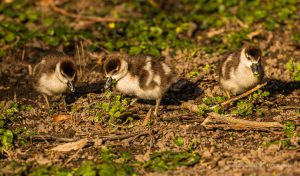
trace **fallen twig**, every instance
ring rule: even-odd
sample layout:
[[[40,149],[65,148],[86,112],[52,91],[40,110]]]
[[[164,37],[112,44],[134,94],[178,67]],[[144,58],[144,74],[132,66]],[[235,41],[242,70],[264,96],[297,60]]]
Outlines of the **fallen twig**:
[[[116,18],[109,18],[105,17],[105,18],[93,16],[84,16],[76,14],[75,14],[68,12],[67,11],[56,6],[53,2],[54,1],[50,1],[50,3],[48,4],[51,8],[54,11],[63,15],[77,19],[92,21],[97,22],[127,22],[128,20],[124,18],[114,19]]]
[[[221,115],[217,113],[212,112],[207,114],[210,115],[205,119],[201,125],[202,125],[207,128],[213,127],[219,127],[224,128],[229,127],[233,129],[257,129],[276,128],[281,128],[284,126],[278,122],[261,122],[246,120],[242,119],[238,119],[231,116],[227,116]],[[210,125],[210,123],[215,123],[217,122],[221,122],[226,123],[226,125],[222,124],[214,124]]]
[[[259,89],[263,87],[267,84],[267,82],[263,82],[265,83],[260,84],[248,91],[244,93],[230,99],[225,101],[226,102],[221,103],[221,106],[224,106],[231,103],[232,102],[236,101],[249,95]]]
[[[78,139],[66,138],[61,137],[57,137],[50,135],[33,135],[35,136],[30,136],[29,139],[32,140],[48,140],[52,141],[67,142],[73,142],[77,140]]]
[[[132,133],[122,135],[118,135],[108,136],[101,137],[103,142],[109,141],[120,140],[132,137],[138,136],[149,135],[150,132],[148,131],[140,131]]]
[[[87,142],[87,144],[91,144],[96,142],[94,141],[99,141],[104,142],[108,141],[121,140],[128,138],[135,137],[143,136],[144,135],[150,135],[151,132],[147,131],[139,131],[135,132],[121,135],[103,136],[92,139],[89,139]],[[36,135],[34,136],[33,136],[28,137],[32,140],[50,140],[62,142],[69,142],[71,143],[76,141],[79,139],[65,138],[57,137],[49,135]]]

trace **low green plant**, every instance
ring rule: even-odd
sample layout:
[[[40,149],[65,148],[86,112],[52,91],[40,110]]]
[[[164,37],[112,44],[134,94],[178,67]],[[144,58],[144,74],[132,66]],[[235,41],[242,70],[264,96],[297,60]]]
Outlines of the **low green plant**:
[[[129,102],[128,98],[124,98],[123,99],[121,95],[111,95],[105,98],[108,98],[109,102],[104,102],[106,101],[96,103],[94,107],[91,107],[97,110],[95,116],[94,121],[97,122],[101,121],[102,122],[106,122],[105,116],[109,116],[108,120],[111,125],[132,123],[133,119],[132,114],[127,108],[129,104]],[[128,127],[131,126],[130,124]]]
[[[296,127],[295,124],[291,121],[286,121],[285,123],[284,121],[283,130],[285,138],[283,139],[273,141],[269,143],[267,143],[267,146],[274,144],[281,144],[283,147],[288,148],[293,148],[291,141],[292,137],[295,135],[299,136],[300,138],[300,134],[298,133],[297,135],[296,131]]]
[[[24,140],[18,138],[17,135],[25,131],[19,128],[20,129],[17,129],[13,130],[9,128],[9,123],[17,119],[23,118],[20,114],[20,112],[32,110],[32,106],[30,105],[20,105],[19,103],[15,102],[8,102],[6,106],[4,102],[1,103],[0,118],[0,151],[3,149],[8,150],[12,148],[13,147],[13,143],[16,141],[23,144],[26,143]]]
[[[263,100],[270,95],[270,92],[266,91],[263,91],[259,89],[260,90],[258,90],[252,94],[248,96],[248,98],[243,100],[239,100],[236,106],[231,112],[231,113],[243,116],[245,116],[253,114],[254,112],[258,115],[263,115],[260,109],[258,109],[255,107],[255,103]]]
[[[286,69],[290,71],[292,76],[295,81],[299,82],[300,80],[300,62],[295,60],[296,59],[292,58],[286,63],[285,67],[286,65]]]
[[[235,50],[241,47],[246,40],[248,40],[248,39],[247,35],[251,32],[248,30],[244,30],[242,31],[234,31],[228,34],[224,39],[224,43],[228,48],[230,50]]]
[[[262,100],[270,95],[270,92],[268,91],[263,91],[260,89],[258,90],[252,94],[248,96],[248,100],[251,102],[256,102],[254,101]]]
[[[294,135],[295,131],[296,128],[294,123],[292,121],[289,121],[285,122],[283,129],[283,131],[286,137],[289,138],[290,138]]]
[[[144,166],[147,169],[157,172],[161,172],[169,170],[172,170],[179,166],[192,166],[199,162],[200,158],[200,156],[198,153],[182,152],[164,151],[166,152],[156,152],[150,155],[150,160],[145,163]]]
[[[11,148],[13,143],[14,135],[12,131],[7,129],[6,130],[4,129],[0,129],[0,136],[1,140],[0,145],[0,152],[2,148],[6,150],[10,149]]]
[[[214,105],[222,102],[226,100],[228,98],[225,96],[219,96],[215,97],[204,97],[202,100],[205,104],[210,105]]]
[[[253,103],[248,102],[243,100],[240,100],[237,104],[235,109],[234,110],[233,109],[231,113],[240,115],[244,116],[252,114],[255,107],[254,107]]]
[[[202,104],[198,105],[198,110],[197,114],[200,116],[202,116],[206,114],[209,109],[209,107],[205,104]]]

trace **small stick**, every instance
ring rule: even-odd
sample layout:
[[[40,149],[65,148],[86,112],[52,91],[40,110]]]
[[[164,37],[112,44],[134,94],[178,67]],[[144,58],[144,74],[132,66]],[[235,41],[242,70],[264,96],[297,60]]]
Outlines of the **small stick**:
[[[221,103],[221,106],[224,106],[231,103],[232,102],[236,101],[249,95],[259,89],[263,87],[267,84],[267,82],[263,82],[265,83],[260,84],[246,92],[230,99],[225,101],[226,102]]]
[[[32,140],[49,140],[63,142],[73,142],[77,140],[75,139],[67,138],[57,137],[49,135],[36,135],[28,137]]]
[[[53,11],[54,11],[63,15],[77,19],[92,21],[99,22],[116,22],[118,21],[123,22],[127,22],[128,20],[124,18],[114,19],[116,18],[104,18],[93,16],[83,16],[67,12],[67,11],[58,7],[52,2],[49,3],[49,4]]]
[[[143,124],[142,122],[142,126],[147,126],[149,123],[151,119],[151,117],[152,109],[150,108],[147,114],[144,119]]]
[[[231,116],[227,116],[221,115],[217,113],[213,112],[208,113],[208,114],[210,117],[218,120],[240,128],[259,128],[257,129],[264,128],[282,128],[283,126],[283,125],[277,122],[261,122],[246,120],[242,119],[238,119]],[[206,119],[202,124],[204,127],[209,122],[211,122],[211,119]]]
[[[76,157],[81,150],[80,148],[79,150],[78,150],[69,158],[68,159],[63,165],[64,166],[65,166]]]
[[[23,46],[21,61],[23,62],[25,57],[25,50]]]
[[[149,131],[137,131],[139,132],[132,133],[121,135],[117,135],[105,137],[102,137],[102,140],[103,142],[108,141],[120,140],[132,137],[137,136],[149,135]]]

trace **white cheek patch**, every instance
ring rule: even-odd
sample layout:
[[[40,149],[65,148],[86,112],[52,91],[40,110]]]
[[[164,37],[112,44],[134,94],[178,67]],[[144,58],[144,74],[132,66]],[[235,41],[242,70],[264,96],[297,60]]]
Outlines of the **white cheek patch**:
[[[106,77],[111,77],[116,80],[117,80],[117,81],[121,79],[125,76],[127,75],[128,71],[128,66],[127,62],[122,60],[121,63],[120,69],[116,74],[110,75],[112,74],[107,74]]]
[[[162,62],[162,67],[164,71],[165,75],[167,75],[171,73],[171,71],[170,67],[166,64]]]
[[[55,76],[57,77],[60,82],[67,84],[68,83],[68,79],[63,76],[60,72],[55,72]]]
[[[122,75],[119,73],[117,74],[115,74],[110,77],[115,80],[119,80],[120,79]],[[106,76],[109,77],[111,76]]]
[[[249,68],[251,67],[252,63],[251,61],[247,59],[244,52],[243,51],[240,57],[240,62],[244,65]]]

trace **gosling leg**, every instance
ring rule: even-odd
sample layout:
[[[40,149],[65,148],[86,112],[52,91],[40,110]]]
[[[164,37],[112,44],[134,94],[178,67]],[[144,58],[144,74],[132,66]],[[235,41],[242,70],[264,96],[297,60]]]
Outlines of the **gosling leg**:
[[[158,116],[158,111],[160,110],[158,110],[160,105],[161,99],[162,98],[158,98],[157,100],[156,98],[156,104],[154,114],[156,116]]]
[[[229,91],[225,91],[225,93],[229,100],[231,97],[230,92]]]
[[[44,98],[48,109],[50,109],[50,106],[47,95],[43,94],[42,94]]]
[[[129,106],[133,106],[138,100],[138,98],[133,98],[130,103]]]

